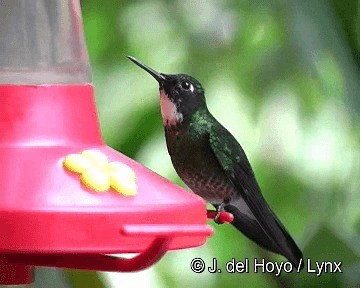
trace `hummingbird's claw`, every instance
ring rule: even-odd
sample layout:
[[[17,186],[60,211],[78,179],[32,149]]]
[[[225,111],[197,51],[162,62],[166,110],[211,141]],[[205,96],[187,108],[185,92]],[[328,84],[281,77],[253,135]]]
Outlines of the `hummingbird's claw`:
[[[216,210],[215,212],[215,216],[213,216],[214,222],[219,225],[222,224],[226,223],[230,223],[233,221],[234,217],[231,213],[227,212],[224,207],[229,203],[230,199],[227,199],[227,198],[219,205],[215,206]]]
[[[221,211],[217,210],[219,211],[216,211],[216,214],[214,218],[214,222],[219,225],[222,224],[226,223],[224,222],[219,219],[221,214]]]
[[[214,222],[219,225],[221,224],[225,224],[224,223],[222,220],[221,222],[219,218],[221,214],[221,213],[224,209],[224,202],[223,202],[217,207],[216,212],[216,214],[214,218]]]
[[[232,222],[234,218],[233,214],[230,213],[224,210],[221,211],[207,210],[207,218],[209,219],[213,219],[215,223],[219,224],[228,223],[232,223]]]

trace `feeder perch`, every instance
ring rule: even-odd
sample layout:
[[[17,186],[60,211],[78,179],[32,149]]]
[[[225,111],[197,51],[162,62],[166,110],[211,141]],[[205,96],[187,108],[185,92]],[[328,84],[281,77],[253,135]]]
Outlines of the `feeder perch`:
[[[33,280],[33,270],[35,266],[44,266],[102,271],[136,271],[149,267],[157,261],[169,250],[201,246],[214,231],[206,224],[207,216],[205,202],[199,197],[173,184],[129,158],[105,145],[101,137],[95,105],[88,61],[82,30],[80,6],[78,0],[40,1],[20,1],[4,0],[0,12],[0,156],[1,162],[0,185],[0,285],[30,284]],[[138,254],[134,258],[126,259],[106,255],[129,252]],[[219,217],[220,221],[229,222],[229,215],[224,213]]]

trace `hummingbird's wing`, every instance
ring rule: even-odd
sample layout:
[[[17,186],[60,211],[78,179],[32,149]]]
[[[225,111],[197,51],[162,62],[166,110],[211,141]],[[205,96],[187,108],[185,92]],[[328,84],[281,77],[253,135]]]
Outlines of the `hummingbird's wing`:
[[[302,257],[302,253],[283,225],[270,208],[266,202],[262,194],[252,169],[244,151],[236,140],[221,124],[217,123],[211,130],[209,137],[210,146],[221,167],[240,195],[256,219],[257,223],[241,211],[241,206],[236,204],[237,200],[233,204],[231,200],[228,207],[233,206],[237,207],[239,213],[234,213],[235,220],[234,221],[235,226],[240,225],[239,230],[246,230],[246,234],[257,243],[274,252],[282,254],[297,266]],[[273,243],[263,243],[268,239]],[[236,218],[239,214],[239,219]]]

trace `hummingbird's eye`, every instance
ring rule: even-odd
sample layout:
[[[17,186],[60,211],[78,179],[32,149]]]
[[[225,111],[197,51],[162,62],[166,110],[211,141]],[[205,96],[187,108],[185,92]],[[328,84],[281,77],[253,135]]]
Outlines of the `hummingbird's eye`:
[[[194,92],[194,86],[190,83],[186,81],[182,81],[184,82],[181,82],[181,87],[185,90],[191,90],[189,91]]]
[[[181,85],[183,89],[188,90],[190,87],[190,83],[186,81],[182,81],[184,82],[181,82]]]

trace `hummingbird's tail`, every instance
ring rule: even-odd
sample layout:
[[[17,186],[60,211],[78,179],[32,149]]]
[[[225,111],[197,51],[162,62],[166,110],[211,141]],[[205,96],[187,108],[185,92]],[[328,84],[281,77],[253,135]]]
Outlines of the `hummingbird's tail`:
[[[275,214],[270,210],[277,227],[273,227],[273,231],[277,233],[282,233],[281,237],[276,238],[286,238],[286,245],[279,246],[277,239],[272,239],[264,230],[261,226],[258,221],[246,214],[241,212],[240,207],[237,207],[237,202],[232,202],[231,204],[224,206],[225,210],[233,214],[235,218],[231,224],[234,226],[246,236],[252,240],[260,246],[270,251],[275,253],[280,254],[287,258],[296,268],[300,265],[301,270],[304,266],[303,259],[303,254],[293,239],[289,234],[285,228]]]

